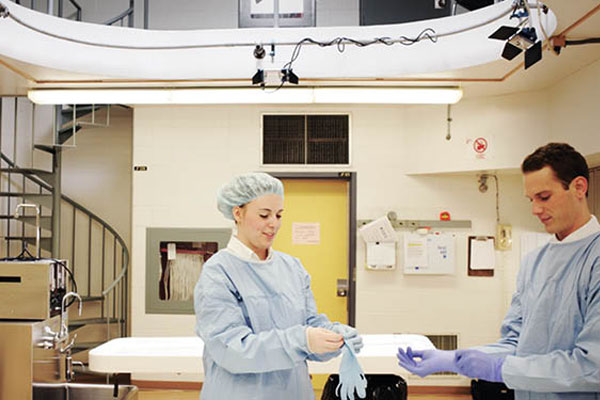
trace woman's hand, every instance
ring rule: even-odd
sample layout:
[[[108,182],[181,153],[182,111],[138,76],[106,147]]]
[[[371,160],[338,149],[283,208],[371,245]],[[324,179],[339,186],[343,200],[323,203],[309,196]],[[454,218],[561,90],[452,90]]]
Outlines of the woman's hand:
[[[318,327],[307,327],[306,332],[308,349],[311,353],[315,353],[317,354],[337,351],[343,344],[343,336],[330,330]]]

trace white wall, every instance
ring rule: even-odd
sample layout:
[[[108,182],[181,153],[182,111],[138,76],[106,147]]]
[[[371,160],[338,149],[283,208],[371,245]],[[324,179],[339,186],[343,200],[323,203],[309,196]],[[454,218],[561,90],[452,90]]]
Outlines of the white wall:
[[[376,218],[394,209],[400,218],[419,219],[436,219],[441,211],[448,210],[454,219],[470,219],[474,229],[458,231],[456,275],[437,277],[404,276],[400,268],[392,272],[371,272],[364,270],[364,245],[359,239],[357,253],[357,326],[363,333],[415,332],[436,334],[459,333],[462,347],[481,344],[495,340],[513,288],[518,262],[518,242],[520,231],[537,229],[522,193],[520,175],[500,175],[500,201],[502,222],[513,224],[516,242],[512,252],[499,254],[499,266],[494,278],[466,277],[466,235],[494,235],[496,222],[494,185],[486,194],[479,193],[476,175],[444,176],[405,175],[414,168],[410,161],[412,153],[451,163],[455,156],[430,153],[430,147],[445,146],[445,107],[356,106],[352,107],[265,107],[260,106],[212,107],[135,107],[134,116],[134,165],[148,165],[148,171],[133,173],[133,290],[132,294],[133,336],[193,335],[194,316],[145,314],[145,230],[149,227],[226,227],[230,226],[216,210],[215,191],[235,173],[263,169],[260,165],[260,120],[262,112],[347,112],[351,113],[352,165],[345,169],[358,172],[358,219]],[[415,144],[414,137],[425,131],[421,115],[443,123],[432,124],[429,139]],[[511,122],[498,117],[491,120],[499,133],[511,129]],[[481,113],[486,108],[477,103],[461,106],[465,115]],[[462,384],[461,378],[432,379],[437,383]],[[330,167],[291,168],[297,171],[324,171]],[[523,152],[545,142],[541,139]],[[501,160],[503,165],[512,165],[513,160]],[[457,138],[464,134],[457,128],[455,133]],[[490,128],[482,118],[482,129]],[[507,104],[505,112],[511,111]]]
[[[358,219],[376,218],[394,209],[400,218],[435,219],[441,211],[449,211],[454,219],[469,219],[474,226],[469,230],[457,230],[457,263],[455,276],[405,276],[400,269],[390,272],[371,272],[364,269],[364,244],[358,239],[357,258],[357,326],[363,333],[412,332],[439,334],[458,334],[461,348],[486,343],[497,339],[501,321],[509,305],[519,265],[521,233],[541,230],[539,223],[530,213],[518,168],[524,156],[551,140],[568,140],[586,155],[600,150],[595,129],[599,118],[593,109],[599,82],[597,63],[544,91],[464,101],[452,107],[452,140],[446,141],[446,106],[265,107],[261,106],[203,107],[136,107],[134,114],[134,165],[148,165],[149,171],[135,173],[133,179],[133,335],[193,335],[194,316],[145,315],[145,231],[147,227],[229,227],[215,208],[215,190],[235,173],[269,168],[260,168],[260,118],[262,112],[347,112],[351,113],[352,165],[345,169],[358,172]],[[513,246],[511,251],[497,252],[497,269],[493,278],[469,277],[466,270],[466,235],[495,235],[496,218],[494,181],[490,180],[488,193],[478,192],[477,175],[483,171],[499,172],[500,221],[513,226]],[[410,377],[411,384],[446,385],[467,385],[467,379],[430,377],[424,380]],[[481,136],[490,140],[490,150],[485,159],[476,158],[468,141]],[[290,168],[291,170],[318,171],[333,170],[326,167]]]
[[[541,117],[551,122],[550,134],[553,141],[567,141],[577,148],[582,150],[585,155],[600,153],[600,115],[597,96],[600,92],[600,60],[592,64],[556,84],[549,92],[552,112]]]

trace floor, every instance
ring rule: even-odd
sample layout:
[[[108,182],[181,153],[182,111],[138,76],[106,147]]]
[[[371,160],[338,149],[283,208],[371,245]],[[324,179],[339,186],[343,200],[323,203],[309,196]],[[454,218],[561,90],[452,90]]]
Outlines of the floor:
[[[144,390],[140,390],[138,400],[198,400],[199,396],[199,391],[169,390],[142,389]],[[409,395],[407,400],[466,400],[471,399],[471,395],[451,395],[445,394],[441,395],[427,394],[421,394],[417,395]],[[316,393],[316,398],[320,399],[320,393]]]

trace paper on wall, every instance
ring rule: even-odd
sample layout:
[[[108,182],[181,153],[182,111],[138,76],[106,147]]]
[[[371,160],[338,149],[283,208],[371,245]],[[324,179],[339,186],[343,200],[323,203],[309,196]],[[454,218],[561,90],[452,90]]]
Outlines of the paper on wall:
[[[367,268],[374,269],[378,269],[382,268],[387,269],[391,269],[395,268],[396,260],[396,242],[367,242]]]
[[[495,250],[493,238],[487,238],[483,239],[471,238],[470,257],[470,269],[475,270],[493,270],[495,267]]]
[[[405,265],[413,266],[426,267],[428,264],[427,236],[406,232],[404,238],[404,259]]]
[[[396,233],[389,220],[385,215],[359,228],[359,233],[365,242],[396,242],[397,238]]]

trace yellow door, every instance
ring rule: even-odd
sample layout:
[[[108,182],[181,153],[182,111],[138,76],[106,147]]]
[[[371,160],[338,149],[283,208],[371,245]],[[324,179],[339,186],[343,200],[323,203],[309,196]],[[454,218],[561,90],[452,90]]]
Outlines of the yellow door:
[[[287,253],[300,259],[311,277],[312,288],[319,313],[325,313],[331,321],[347,323],[347,297],[337,297],[337,279],[348,279],[348,217],[349,213],[348,182],[339,180],[303,179],[282,179],[285,187],[283,222],[273,246],[277,250]],[[313,388],[321,390],[327,377],[313,375]]]

